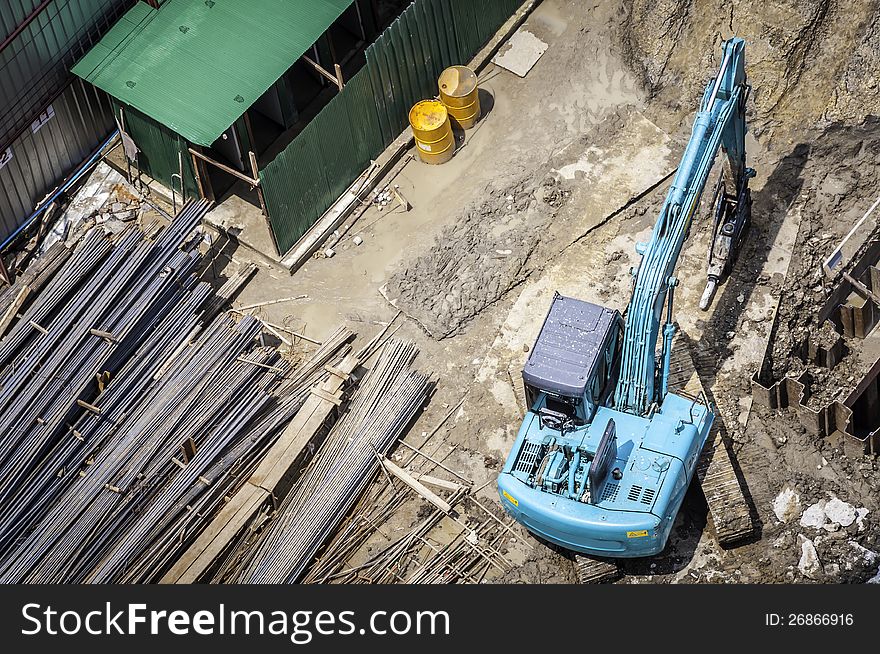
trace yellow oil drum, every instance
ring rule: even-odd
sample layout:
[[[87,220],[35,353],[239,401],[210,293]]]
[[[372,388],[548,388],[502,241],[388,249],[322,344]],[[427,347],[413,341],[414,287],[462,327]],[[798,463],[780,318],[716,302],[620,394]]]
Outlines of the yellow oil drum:
[[[478,79],[473,70],[464,66],[452,66],[443,71],[438,82],[440,99],[447,108],[451,117],[465,130],[473,127],[480,118],[481,110],[479,99]]]
[[[447,109],[442,103],[436,100],[423,100],[413,106],[409,114],[409,121],[413,131],[419,156],[423,162],[430,164],[441,164],[450,160],[454,153],[455,141]]]

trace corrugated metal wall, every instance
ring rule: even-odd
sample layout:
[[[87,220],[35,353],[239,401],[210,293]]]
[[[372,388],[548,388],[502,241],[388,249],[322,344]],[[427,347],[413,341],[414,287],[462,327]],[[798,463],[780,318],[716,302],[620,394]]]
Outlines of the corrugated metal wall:
[[[138,156],[137,165],[140,170],[170,189],[180,192],[180,181],[176,179],[172,180],[172,175],[179,174],[182,154],[183,176],[187,197],[198,197],[198,190],[194,175],[191,156],[188,150],[188,142],[170,129],[131,107],[123,104],[123,117],[126,130],[141,151]],[[120,104],[116,98],[112,99],[114,115],[118,118]]]
[[[114,127],[109,100],[105,94],[76,79],[51,105],[51,110],[44,114],[45,123],[38,119],[17,139],[7,148],[0,149],[0,239],[4,239],[11,233],[31,214],[37,203],[90,154]]]
[[[51,0],[0,53],[0,149],[4,149],[28,127],[36,115],[70,84],[71,78],[69,69],[109,28],[135,0]],[[4,40],[29,18],[43,3],[38,0],[2,0]]]
[[[270,221],[281,253],[289,250],[382,150],[406,128],[409,108],[418,100],[436,96],[438,75],[448,66],[467,62],[525,0],[417,0],[366,51],[367,64],[282,153],[259,172]]]
[[[107,136],[113,125],[109,101],[104,94],[73,80],[69,72],[70,66],[89,49],[135,0],[0,0],[0,162],[0,239],[4,238],[26,219],[41,200]],[[41,127],[40,115],[53,113]]]
[[[408,113],[414,102],[437,95],[437,77],[447,66],[468,61],[475,51],[462,51],[457,44],[457,22],[454,10],[455,3],[448,0],[421,0],[408,8],[376,41],[366,52],[367,66],[376,94],[376,104],[383,140],[387,146],[408,126]]]
[[[283,252],[289,249],[316,220],[382,150],[385,146],[378,128],[373,90],[368,71],[364,68],[348,81],[343,89],[270,164],[259,172],[268,212],[279,250]]]

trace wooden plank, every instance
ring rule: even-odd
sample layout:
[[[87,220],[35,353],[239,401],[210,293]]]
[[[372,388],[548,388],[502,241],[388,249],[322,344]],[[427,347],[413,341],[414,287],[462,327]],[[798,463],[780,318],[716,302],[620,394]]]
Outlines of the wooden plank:
[[[4,336],[8,328],[26,300],[30,292],[30,287],[25,284],[20,290],[12,304],[10,305],[0,321],[0,339]]]
[[[314,60],[303,54],[302,59],[316,70],[320,74],[323,76],[329,81],[337,85],[340,92],[343,88],[343,82],[341,78],[341,71],[337,65],[335,67],[337,71],[338,77],[330,73]]]
[[[90,334],[106,340],[112,343],[115,343],[117,339],[111,332],[95,329],[93,328],[89,330]]]
[[[329,416],[336,405],[311,393],[309,397],[268,454],[252,475],[251,482],[273,492],[279,483],[302,459],[310,444]],[[321,386],[322,391],[332,394],[338,393],[344,381],[334,376],[326,380]],[[354,355],[348,355],[340,365],[340,369],[349,374],[360,364]]]
[[[445,513],[449,513],[452,509],[450,505],[413,477],[409,473],[398,466],[389,459],[383,457],[382,464],[388,471],[413,489],[424,499],[431,503]]]
[[[425,474],[413,473],[413,477],[417,480],[426,484],[452,491],[459,491],[465,487],[461,484],[438,478]]]
[[[44,335],[48,335],[48,330],[43,327],[32,320],[30,320],[29,323],[30,326],[40,332]]]
[[[77,405],[86,410],[96,415],[101,415],[101,409],[91,404],[84,401],[85,400],[78,399],[76,402]]]
[[[253,187],[258,187],[260,184],[260,180],[251,178],[237,170],[210,158],[190,147],[189,151],[192,156],[197,157],[205,162],[214,166],[248,183]]]
[[[852,286],[856,292],[866,299],[870,299],[880,307],[880,297],[875,294],[863,284],[848,273],[844,272],[843,276]]]
[[[331,402],[337,406],[341,406],[342,402],[341,398],[337,395],[329,393],[318,387],[316,387],[311,389],[311,393],[324,400]]]
[[[336,407],[335,403],[312,393],[245,484],[211,522],[198,538],[187,550],[170,571],[162,578],[161,583],[195,583],[230,543],[250,521],[266,500],[274,495],[279,502],[284,497],[275,491],[284,479],[302,462],[325,422]],[[345,380],[335,374],[318,386],[322,391],[336,398]],[[343,373],[349,376],[361,363],[354,355],[347,355],[337,368]]]
[[[200,172],[200,166],[199,161],[194,154],[190,151],[194,173],[200,198],[207,198],[205,191]]]
[[[163,584],[177,583],[186,584],[196,583],[203,573],[225,549],[269,497],[269,492],[246,482],[242,487],[221,510],[195,543],[179,558],[175,564],[159,581]]]
[[[350,377],[350,375],[329,364],[327,364],[322,368],[328,372],[332,375],[339,377],[344,380],[348,380]]]

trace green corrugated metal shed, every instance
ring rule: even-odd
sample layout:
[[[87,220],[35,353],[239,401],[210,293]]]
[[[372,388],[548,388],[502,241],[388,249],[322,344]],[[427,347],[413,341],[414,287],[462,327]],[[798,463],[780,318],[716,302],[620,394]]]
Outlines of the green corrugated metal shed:
[[[72,70],[77,75],[197,144],[209,146],[253,104],[338,18],[353,0],[168,0],[157,10],[139,1]]]

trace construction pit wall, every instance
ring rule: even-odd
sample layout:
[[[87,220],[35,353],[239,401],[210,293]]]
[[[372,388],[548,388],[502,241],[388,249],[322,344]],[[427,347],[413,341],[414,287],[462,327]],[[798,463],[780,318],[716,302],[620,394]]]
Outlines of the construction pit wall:
[[[811,333],[801,347],[801,360],[832,371],[850,353],[845,339],[856,339],[863,348],[861,355],[876,359],[861,379],[853,380],[846,396],[815,408],[808,406],[812,391],[813,379],[809,372],[783,378],[768,385],[761,382],[766,379],[763,373],[770,368],[767,352],[759,369],[752,378],[752,394],[756,403],[771,409],[793,409],[800,423],[813,436],[837,438],[848,456],[880,455],[880,330],[875,329],[880,318],[880,238],[869,241],[849,272],[843,272],[819,313],[819,322],[825,332],[821,338]],[[842,395],[847,389],[841,388],[837,395]]]

